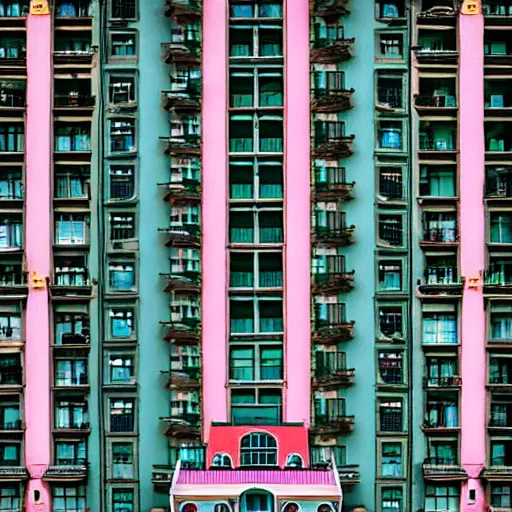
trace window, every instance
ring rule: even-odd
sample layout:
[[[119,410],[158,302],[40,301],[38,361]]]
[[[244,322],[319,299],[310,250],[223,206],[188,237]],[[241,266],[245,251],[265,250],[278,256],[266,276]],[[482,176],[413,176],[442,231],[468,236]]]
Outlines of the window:
[[[235,380],[247,380],[251,381],[266,380],[279,380],[283,378],[282,358],[283,359],[282,347],[278,346],[262,346],[258,345],[248,346],[241,346],[233,345],[230,351],[230,379]]]
[[[111,10],[110,12],[111,18],[120,19],[136,19],[136,0],[111,0]]]
[[[134,333],[134,310],[131,308],[113,308],[109,310],[109,333],[112,338],[130,338]]]
[[[396,351],[379,351],[378,354],[379,379],[382,384],[404,384],[403,363],[404,363],[403,359],[404,353]]]
[[[110,407],[109,411],[110,419],[110,432],[133,432],[135,429],[135,424],[134,399],[125,399],[121,398],[117,399],[112,398],[110,401]]]
[[[88,384],[87,373],[87,359],[74,359],[70,360],[56,360],[55,379],[55,386],[73,386],[86,385]]]
[[[58,345],[62,345],[66,344],[73,345],[84,344],[89,342],[89,315],[84,313],[75,313],[71,312],[67,313],[59,312],[55,312],[55,343]]]
[[[402,488],[398,487],[386,487],[382,488],[381,497],[381,508],[382,512],[405,512],[403,500],[403,492]]]
[[[110,152],[133,152],[136,150],[135,129],[135,120],[112,120],[110,124]]]
[[[504,212],[491,212],[490,217],[490,243],[503,243],[507,244],[512,242],[512,215],[508,213]]]
[[[193,280],[197,278],[200,270],[201,259],[199,249],[187,248],[172,247],[170,253],[170,273],[173,275],[178,275],[189,278]]]
[[[403,76],[396,76],[380,74],[377,79],[377,100],[379,104],[394,109],[403,109]]]
[[[402,59],[404,55],[404,35],[401,33],[397,33],[383,32],[378,35],[379,39],[378,50],[378,54],[380,58],[385,59]]]
[[[232,423],[236,425],[278,425],[281,419],[282,389],[270,389],[233,389],[231,392],[231,411]]]
[[[284,327],[283,322],[283,309],[282,298],[276,298],[273,300],[269,297],[261,298],[258,296],[252,299],[246,300],[237,297],[230,300],[230,326],[231,334],[251,334],[255,333],[264,334],[279,333],[283,332]]]
[[[55,134],[55,151],[60,152],[86,152],[91,151],[91,130],[90,123],[76,123],[72,125],[56,125]]]
[[[458,428],[458,397],[457,393],[447,392],[446,394],[440,397],[427,395],[426,412],[424,427],[427,428]]]
[[[252,433],[242,438],[240,452],[241,462],[241,466],[277,466],[277,444],[275,438],[268,434],[262,433]]]
[[[420,121],[420,128],[419,139],[420,151],[455,151],[457,148],[457,125],[450,122],[438,122],[434,121],[430,122]]]
[[[135,238],[135,215],[131,213],[117,213],[113,214],[110,214],[110,241],[121,241]]]
[[[112,494],[112,512],[134,512],[134,491],[127,489],[113,489]]]
[[[109,286],[112,291],[120,291],[120,292],[133,290],[135,286],[135,266],[133,261],[127,261],[118,260],[109,262],[108,270],[109,280]]]
[[[460,491],[458,487],[452,486],[427,486],[425,493],[425,512],[458,512],[460,505]]]
[[[420,195],[423,196],[446,197],[454,197],[456,192],[456,187],[455,178],[456,172],[454,168],[438,166],[430,166],[424,165],[420,167]]]
[[[110,355],[109,360],[109,368],[108,379],[111,384],[135,384],[135,372],[133,355]]]
[[[135,192],[135,175],[133,166],[119,166],[111,166],[109,170],[109,198],[118,200],[129,199],[133,197]]]
[[[13,217],[0,218],[0,249],[13,249],[22,247],[23,231],[23,226],[21,220]]]
[[[425,274],[426,284],[430,285],[443,284],[454,284],[458,282],[457,258],[455,255],[451,256],[448,255],[444,256],[440,256],[426,255],[425,260]]]
[[[401,306],[389,306],[379,305],[378,312],[378,321],[380,333],[384,336],[394,338],[404,338],[403,311]]]
[[[490,502],[491,506],[506,509],[512,507],[512,485],[507,485],[491,483]]]
[[[0,341],[11,340],[17,340],[21,339],[21,323],[22,321],[20,313],[14,313],[0,312]]]
[[[315,305],[315,328],[318,330],[324,328],[334,328],[347,323],[346,312],[346,303],[328,302],[317,302]]]
[[[489,384],[510,384],[512,376],[511,372],[512,370],[512,359],[507,357],[497,357],[491,354],[489,362]]]
[[[9,125],[5,123],[0,123],[0,152],[20,152],[24,151],[24,147],[25,143],[24,138],[24,126],[20,124]]]
[[[456,384],[457,374],[457,358],[437,357],[429,357],[427,359],[427,368],[428,386],[448,386]]]
[[[229,218],[230,244],[282,244],[284,239],[283,218],[283,214],[282,210],[267,210],[259,209],[255,211],[250,211],[231,208]]]
[[[403,125],[401,121],[378,121],[378,149],[384,150],[401,151],[404,149],[403,138]]]
[[[399,247],[403,245],[403,215],[386,215],[380,214],[378,220],[379,238],[380,242],[391,247]]]
[[[381,477],[399,478],[403,477],[403,444],[399,442],[383,442],[381,446]]]
[[[84,486],[78,486],[68,485],[70,486],[52,487],[53,507],[53,512],[85,512],[86,508],[86,492]]]
[[[109,102],[113,104],[130,103],[135,102],[136,96],[135,76],[124,76],[110,75],[109,94]]]
[[[428,452],[429,456],[428,463],[435,465],[457,465],[457,448],[458,442],[456,441],[430,439],[429,440]]]
[[[134,445],[130,442],[114,442],[112,445],[112,478],[117,479],[134,479]]]
[[[136,33],[118,33],[116,34],[112,34],[111,41],[111,55],[114,57],[127,58],[131,58],[136,56]]]
[[[19,396],[4,396],[0,405],[0,429],[5,430],[19,430],[22,428],[20,404],[20,400]]]
[[[63,214],[56,217],[55,222],[55,243],[61,245],[86,245],[87,236],[87,229],[89,221],[89,218],[83,215]]]
[[[379,187],[378,191],[379,195],[386,199],[397,200],[404,198],[404,193],[403,170],[399,167],[379,167]]]
[[[59,199],[71,198],[75,199],[88,197],[89,182],[90,178],[89,168],[80,166],[77,169],[61,170],[56,171],[55,178],[55,197]]]
[[[458,344],[457,327],[457,319],[455,313],[424,313],[423,318],[423,344]]]
[[[490,340],[497,341],[503,341],[512,340],[512,311],[508,311],[509,307],[505,306],[506,307],[495,307],[491,310],[490,317]],[[0,326],[1,324],[1,316],[0,318]]]
[[[270,494],[262,492],[253,492],[252,491],[245,493],[242,497],[242,505],[241,509],[247,512],[272,512],[274,507],[273,508],[274,497]]]
[[[69,399],[61,399],[56,402],[55,407],[55,429],[89,429],[89,418],[87,402],[74,398]]]
[[[85,254],[74,256],[54,256],[54,284],[58,286],[67,286],[76,287],[87,286],[90,284],[88,272],[87,255]]]
[[[21,358],[20,354],[2,354],[0,357],[0,385],[22,385],[22,371]]]
[[[0,511],[5,512],[14,512],[22,510],[22,505],[21,494],[19,485],[10,485],[5,483],[0,486]]]
[[[380,260],[378,266],[379,288],[380,291],[392,292],[395,291],[401,291],[404,285],[402,277],[402,260]]]
[[[382,432],[403,432],[403,416],[402,399],[383,399],[379,399],[379,430]]]
[[[55,461],[56,465],[69,466],[84,466],[87,462],[86,443],[84,439],[78,441],[74,440],[66,441],[56,441],[55,446]]]
[[[512,197],[512,173],[510,168],[506,167],[499,167],[488,167],[486,171],[486,197]]]
[[[19,443],[11,442],[6,442],[2,441],[0,444],[0,466],[21,466],[21,457],[20,450],[21,446]]]
[[[376,3],[376,7],[377,11],[376,18],[378,19],[389,18],[393,19],[405,17],[404,0],[378,0]]]
[[[23,196],[23,192],[22,173],[21,169],[11,168],[5,168],[4,170],[0,170],[0,199],[21,199]]]
[[[232,461],[230,456],[226,454],[222,453],[219,453],[215,454],[212,460],[212,467],[223,468],[227,468],[232,469],[233,467]]]
[[[57,4],[57,12],[56,16],[61,17],[92,17],[93,14],[91,2],[88,0],[78,0],[78,2],[71,3],[70,1],[60,0]]]

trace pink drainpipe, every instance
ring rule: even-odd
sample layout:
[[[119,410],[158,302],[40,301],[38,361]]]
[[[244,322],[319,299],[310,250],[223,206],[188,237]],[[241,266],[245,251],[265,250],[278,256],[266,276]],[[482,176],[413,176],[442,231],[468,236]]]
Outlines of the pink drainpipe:
[[[311,335],[310,269],[311,265],[310,230],[311,215],[310,184],[310,75],[309,52],[309,25],[310,21],[309,0],[287,0],[286,5],[286,24],[285,28],[286,44],[285,131],[285,224],[286,232],[285,267],[286,363],[285,367],[287,383],[284,407],[286,422],[303,422],[309,426],[311,391],[310,387]]]
[[[206,442],[212,421],[228,422],[227,399],[227,368],[228,312],[227,305],[228,273],[227,231],[228,221],[228,161],[227,154],[228,150],[227,129],[228,117],[227,104],[228,44],[227,33],[228,11],[227,0],[203,0],[203,85],[202,122],[203,137],[202,146],[202,231],[203,235],[202,282],[202,345],[203,367],[203,435]]]
[[[485,265],[485,215],[483,198],[485,170],[484,101],[484,67],[484,46],[483,42],[484,26],[483,15],[459,15],[459,46],[460,58],[459,81],[460,211],[461,271],[465,279],[462,303],[462,344],[461,365],[462,387],[461,412],[461,462],[470,479],[461,486],[461,512],[484,512],[485,492],[479,475],[486,462],[486,351],[485,347],[486,323],[483,294],[483,273]],[[474,492],[475,500],[469,499]],[[471,278],[478,279],[472,283]]]
[[[28,271],[45,278],[50,276],[51,260],[51,140],[51,102],[52,80],[51,55],[52,47],[52,24],[50,15],[29,15],[27,22],[27,98],[25,200],[25,248]],[[25,464],[30,475],[25,503],[27,512],[51,510],[51,498],[48,484],[41,479],[51,460],[50,346],[49,305],[48,291],[45,284],[44,289],[29,288],[25,319],[26,346],[25,351],[25,382],[24,405],[26,429],[25,434]]]

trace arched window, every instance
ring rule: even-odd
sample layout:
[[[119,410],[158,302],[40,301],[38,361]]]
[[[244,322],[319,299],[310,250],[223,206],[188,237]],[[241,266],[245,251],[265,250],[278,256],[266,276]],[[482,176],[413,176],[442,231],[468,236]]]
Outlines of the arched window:
[[[219,453],[215,454],[212,460],[212,467],[221,468],[227,468],[231,469],[232,468],[232,464],[231,457],[228,455],[224,453]]]
[[[283,512],[299,512],[300,508],[298,504],[294,502],[288,502],[283,506],[282,511]]]
[[[230,507],[227,503],[222,502],[220,503],[216,503],[214,506],[214,512],[231,512],[231,508]]]
[[[323,503],[319,505],[317,509],[317,512],[334,512],[334,510],[331,504],[327,503]]]
[[[255,490],[246,492],[241,496],[240,507],[240,512],[274,512],[274,496],[268,492]]]
[[[197,512],[198,510],[198,508],[196,504],[191,502],[186,502],[185,504],[184,502],[180,508],[180,512]]]
[[[241,451],[240,455],[241,461],[241,466],[277,466],[277,444],[275,438],[268,434],[264,433],[252,433],[243,437],[241,443]]]
[[[294,453],[288,455],[286,463],[286,467],[289,468],[303,468],[303,461],[302,457],[298,454]]]

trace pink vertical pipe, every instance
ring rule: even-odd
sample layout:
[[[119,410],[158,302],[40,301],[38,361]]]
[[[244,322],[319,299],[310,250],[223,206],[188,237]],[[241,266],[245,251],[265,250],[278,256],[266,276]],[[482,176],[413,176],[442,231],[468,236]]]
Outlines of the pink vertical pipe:
[[[288,422],[304,422],[309,425],[310,415],[310,363],[311,355],[310,338],[311,334],[310,275],[311,256],[310,237],[311,210],[310,203],[310,86],[309,41],[309,0],[287,0],[286,5],[285,29],[286,44],[285,77],[286,81],[285,96],[285,212],[286,237],[285,260],[286,364],[287,387],[285,409],[285,417]]]
[[[203,401],[204,437],[208,439],[210,425],[212,421],[228,421],[226,384],[227,380],[227,341],[228,337],[227,324],[227,252],[228,200],[227,196],[228,180],[228,153],[227,128],[228,110],[227,106],[228,32],[227,22],[228,18],[227,4],[226,0],[203,0],[203,87],[202,120],[203,139],[202,150],[202,229],[203,236],[202,281],[202,315]]]
[[[459,50],[460,54],[459,87],[460,200],[461,269],[465,284],[462,301],[462,347],[461,364],[462,386],[461,415],[461,462],[470,479],[463,484],[461,496],[461,511],[484,511],[485,496],[482,484],[478,477],[486,462],[486,390],[485,386],[486,364],[485,335],[485,316],[482,283],[485,260],[485,215],[483,198],[485,165],[484,108],[484,45],[483,41],[484,27],[483,15],[459,15]],[[470,288],[469,278],[478,278],[479,286]],[[469,499],[470,490],[476,490],[476,499],[473,503]]]

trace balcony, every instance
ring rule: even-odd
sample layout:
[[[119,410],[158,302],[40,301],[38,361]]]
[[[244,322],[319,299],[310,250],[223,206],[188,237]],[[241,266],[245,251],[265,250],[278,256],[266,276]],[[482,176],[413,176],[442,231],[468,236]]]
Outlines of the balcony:
[[[312,385],[315,389],[326,390],[349,386],[354,382],[355,374],[355,370],[347,367],[345,352],[331,352],[317,351],[315,354],[315,367],[313,376]]]
[[[456,125],[450,122],[424,121],[420,121],[419,148],[420,158],[454,159],[458,151],[457,144],[457,129]]]
[[[512,62],[512,38],[508,30],[490,30],[486,29],[484,33],[484,65],[509,66]]]
[[[162,323],[166,328],[166,333],[164,337],[164,340],[181,345],[194,345],[200,342],[200,321],[194,317],[190,319],[184,319],[180,321],[162,322]]]
[[[194,115],[192,119],[188,119],[184,123],[185,115],[177,122],[171,124],[171,133],[170,137],[164,137],[160,139],[166,142],[165,154],[181,158],[185,156],[200,156],[201,152],[201,137],[199,128],[200,124],[200,121],[198,117]]]
[[[0,116],[3,115],[11,116],[17,112],[22,113],[26,106],[26,80],[2,80],[0,83]],[[0,25],[1,23],[1,16],[0,18]]]
[[[315,25],[315,37],[310,54],[310,59],[312,63],[319,64],[336,64],[350,59],[353,55],[353,46],[356,38],[346,38],[344,34],[344,27],[340,26],[326,26]]]
[[[438,392],[427,396],[426,405],[426,412],[423,427],[425,433],[455,432],[459,430],[459,422],[458,417],[459,413],[456,401],[457,397],[457,392]],[[443,395],[449,395],[444,398]]]
[[[21,26],[14,29],[15,31],[9,33],[4,31],[2,33],[4,37],[0,37],[0,46],[3,50],[0,59],[0,68],[9,68],[9,74],[20,73],[26,68],[26,35],[23,24],[23,31],[20,30]]]
[[[322,113],[342,112],[351,109],[353,105],[352,96],[355,91],[353,88],[349,89],[345,89],[345,74],[341,71],[322,71],[314,73],[314,80],[313,99],[311,103],[311,108],[313,112]]]
[[[489,294],[509,294],[512,287],[512,260],[507,257],[491,257],[490,260],[488,269],[484,272],[484,293]]]
[[[177,29],[177,32],[171,31],[172,43],[163,43],[162,46],[164,53],[164,60],[166,64],[179,64],[199,66],[201,62],[201,41],[199,37],[199,33],[195,33],[195,37],[185,38],[181,29]]]
[[[348,416],[346,412],[346,404],[344,399],[336,398],[329,398],[327,399],[314,399],[314,418],[313,425],[310,426],[310,432],[314,435],[341,435],[350,433],[352,431],[355,419],[354,416]]]
[[[509,482],[512,478],[512,465],[500,465],[496,464],[491,461],[491,464],[484,469],[481,476],[488,481],[505,481]]]
[[[66,33],[68,31],[56,35],[55,40],[53,56],[53,61],[56,68],[81,67],[88,67],[92,66],[95,50],[92,45],[91,35],[83,35],[79,30],[74,33],[70,32]]]
[[[22,482],[28,480],[29,476],[28,472],[25,467],[19,465],[20,461],[16,461],[15,464],[8,464],[4,461],[0,461],[0,482],[8,482],[12,481],[17,482]],[[8,512],[18,512],[18,509],[12,511],[8,508]]]
[[[450,297],[456,297],[461,296],[463,284],[461,279],[458,276],[458,271],[455,257],[439,257],[427,256],[426,261],[426,265],[424,279],[418,288],[420,294],[425,297],[435,296]]]
[[[198,0],[166,0],[166,16],[175,19],[179,24],[187,20],[196,20],[202,16],[202,3]]]
[[[457,376],[430,376],[428,377],[424,377],[424,387],[429,389],[450,388],[460,388],[462,381],[461,377]]]
[[[352,236],[355,229],[355,225],[347,226],[345,213],[338,211],[328,211],[318,209],[315,213],[315,222],[313,228],[312,239],[313,243],[341,246],[346,246],[353,243]]]
[[[337,446],[331,447],[316,447],[314,446],[310,448],[310,468],[314,470],[325,470],[332,469],[332,460],[335,460],[341,483],[344,485],[356,484],[360,482],[360,476],[359,465],[346,464],[346,455],[342,448]]]
[[[159,229],[158,232],[165,233],[169,236],[168,242],[166,244],[167,247],[199,247],[201,239],[201,232],[199,223],[184,222],[179,225],[172,226],[168,228]]]
[[[420,10],[417,16],[417,20],[419,24],[445,25],[450,23],[451,20],[455,24],[458,12],[451,0],[422,0]]]
[[[321,262],[321,266],[317,267],[312,275],[312,294],[322,294],[345,293],[349,291],[353,288],[355,271],[347,271],[345,267],[345,258],[341,255],[330,255],[322,257],[317,257]]]
[[[59,396],[55,403],[55,413],[53,431],[55,434],[62,435],[68,434],[73,437],[77,436],[82,437],[90,433],[90,427],[88,410],[86,401],[82,394],[78,394],[73,395]]]
[[[434,247],[444,248],[457,245],[459,240],[459,236],[455,218],[451,216],[439,217],[434,214],[432,215],[426,215],[424,224],[423,237],[420,243],[422,247],[427,248],[436,248]]]
[[[188,410],[188,411],[172,409],[170,417],[162,418],[160,419],[168,424],[164,435],[171,437],[177,437],[188,436],[196,438],[200,436],[201,428],[201,420],[200,422],[201,415],[199,411]]]
[[[314,0],[313,5],[313,16],[323,17],[324,18],[332,18],[330,17],[338,18],[344,15],[348,15],[350,12],[348,6],[350,0]]]
[[[193,76],[189,75],[171,76],[171,90],[163,92],[164,107],[166,110],[185,111],[198,111],[201,107],[202,83],[198,73]]]
[[[169,372],[162,372],[169,375],[169,379],[166,385],[167,388],[171,390],[194,390],[200,388],[200,376],[201,372],[199,367],[185,367],[181,369],[173,369]]]
[[[67,482],[80,482],[86,480],[88,473],[88,462],[84,459],[70,459],[61,461],[62,464],[49,466],[43,476],[43,480],[49,482],[54,482],[60,484]]]
[[[485,0],[483,3],[483,12],[486,26],[491,26],[512,25],[512,5],[509,0]]]
[[[345,123],[338,121],[315,121],[315,133],[313,141],[314,145],[312,149],[315,157],[320,159],[325,158],[339,159],[351,156],[353,152],[352,144],[355,137],[354,135],[345,136]]]
[[[508,434],[512,429],[512,403],[510,395],[502,395],[493,393],[491,396],[490,413],[488,427],[490,431],[498,431],[502,430]]]
[[[176,272],[172,272],[168,274],[159,274],[167,280],[167,284],[163,292],[170,293],[180,291],[191,293],[199,293],[201,282],[201,275],[199,269],[195,270],[186,270],[185,267],[182,271]]]
[[[418,64],[436,65],[456,65],[458,61],[458,54],[455,30],[426,30],[420,29],[419,33],[418,48],[415,53]]]
[[[53,283],[51,287],[52,297],[61,297],[65,296],[69,298],[73,296],[82,297],[90,297],[92,294],[92,283],[90,279],[88,266],[86,256],[59,256],[55,255],[54,260]]]
[[[0,299],[16,296],[23,297],[27,295],[28,291],[26,278],[26,274],[23,270],[21,259],[17,257],[7,257],[0,258]]]
[[[15,389],[21,388],[23,384],[23,372],[21,362],[21,357],[19,353],[8,354],[0,355],[0,390],[4,390],[12,388]]]
[[[166,194],[165,193],[164,201],[168,202],[172,205],[181,202],[197,202],[201,201],[201,187],[199,179],[199,176],[190,178],[184,178],[177,174],[171,174],[171,181],[167,183],[159,183],[158,186],[165,190]]]
[[[316,308],[313,337],[313,342],[324,344],[336,344],[344,341],[348,341],[352,339],[355,322],[346,320],[346,304],[328,303],[330,304],[316,304]]]
[[[397,77],[389,76],[383,73],[380,73],[377,78],[377,99],[375,107],[378,111],[386,113],[392,113],[398,110],[404,110],[404,91],[403,80],[401,76]]]
[[[314,191],[313,196],[317,201],[326,200],[341,200],[339,199],[349,200],[353,198],[352,194],[355,182],[348,182],[346,176],[346,167],[320,167],[316,166],[314,170],[315,174]]]
[[[69,110],[71,115],[72,114],[79,111],[82,116],[84,111],[92,111],[95,105],[95,97],[88,93],[81,93],[78,91],[71,91],[66,93],[55,94],[54,99],[54,109],[60,112]]]
[[[455,79],[430,79],[420,78],[420,93],[414,96],[414,103],[417,110],[420,115],[425,115],[448,116],[452,117],[456,116],[457,104],[455,92],[456,88]]]
[[[0,8],[0,25],[3,27],[25,27],[25,20],[29,12],[29,0],[9,0],[3,2]]]
[[[458,464],[455,458],[442,458],[436,457],[434,458],[426,458],[423,464],[423,476],[425,480],[436,481],[434,480],[445,481],[461,481],[466,480],[468,476],[460,464]]]

